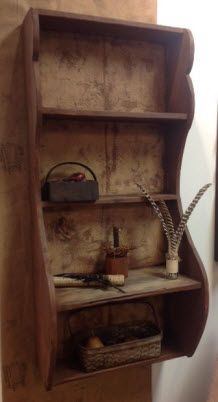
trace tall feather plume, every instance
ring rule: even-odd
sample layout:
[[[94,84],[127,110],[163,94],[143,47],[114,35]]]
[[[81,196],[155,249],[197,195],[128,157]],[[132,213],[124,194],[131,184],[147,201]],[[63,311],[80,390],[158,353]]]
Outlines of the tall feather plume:
[[[173,222],[172,217],[165,201],[161,200],[158,202],[160,203],[161,211],[162,213],[167,226],[171,241],[172,251],[174,251],[175,253],[176,247],[177,239],[175,231]]]
[[[160,209],[159,208],[157,204],[153,199],[140,184],[136,183],[137,187],[141,190],[147,200],[149,201],[153,208],[160,221],[162,225],[163,229],[168,241],[169,252],[169,254],[172,247],[171,246],[171,240],[169,231],[166,223]]]
[[[183,234],[187,223],[191,214],[196,206],[203,195],[211,185],[211,183],[208,183],[200,189],[194,198],[185,212],[182,216],[180,223],[176,231],[176,239],[177,237],[176,244],[176,250],[178,253],[178,251]]]
[[[178,251],[183,234],[187,223],[194,209],[203,195],[211,185],[211,183],[207,184],[200,189],[196,195],[183,215],[176,231],[175,232],[173,221],[171,215],[167,206],[164,201],[160,201],[161,209],[159,208],[157,204],[153,199],[140,184],[136,183],[137,187],[141,190],[145,197],[151,204],[162,225],[163,229],[168,241],[168,253],[169,257],[173,258],[178,256]]]
[[[165,201],[161,200],[160,199],[159,203],[161,207],[161,211],[162,213],[169,230],[169,232],[171,236],[175,235],[175,231],[174,226],[171,215]]]

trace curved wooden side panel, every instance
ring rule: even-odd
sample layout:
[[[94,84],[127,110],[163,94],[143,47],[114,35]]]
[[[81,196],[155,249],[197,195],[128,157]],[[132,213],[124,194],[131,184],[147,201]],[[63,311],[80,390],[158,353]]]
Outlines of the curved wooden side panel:
[[[30,193],[31,191],[32,218],[32,233],[34,277],[35,296],[36,326],[37,351],[39,366],[44,383],[47,389],[51,388],[53,371],[56,357],[57,341],[57,322],[54,285],[50,274],[46,270],[48,263],[46,244],[42,211],[41,207],[40,190],[38,148],[38,137],[37,133],[40,128],[40,121],[41,117],[38,111],[39,109],[38,72],[39,40],[39,26],[37,13],[31,9],[25,18],[23,26],[24,46],[26,88],[28,119],[29,143]]]
[[[192,241],[189,232],[186,230],[180,249],[179,254],[182,260],[180,263],[180,272],[201,282],[201,289],[191,292],[186,292],[167,296],[167,319],[169,319],[170,336],[178,340],[178,345],[184,354],[188,356],[192,355],[196,349],[201,337],[206,323],[208,312],[208,284],[205,270]],[[184,30],[184,34],[178,58],[178,63],[175,67],[174,76],[172,86],[173,89],[169,98],[169,109],[188,113],[188,119],[186,123],[181,125],[175,134],[172,129],[167,138],[167,149],[170,149],[170,154],[167,161],[167,169],[168,175],[167,180],[168,190],[175,191],[178,195],[178,203],[172,207],[172,213],[176,222],[178,222],[182,214],[182,209],[180,197],[180,176],[182,159],[186,140],[188,132],[191,126],[194,114],[194,92],[191,79],[188,75],[192,67],[194,55],[194,44],[192,35],[189,30]]]

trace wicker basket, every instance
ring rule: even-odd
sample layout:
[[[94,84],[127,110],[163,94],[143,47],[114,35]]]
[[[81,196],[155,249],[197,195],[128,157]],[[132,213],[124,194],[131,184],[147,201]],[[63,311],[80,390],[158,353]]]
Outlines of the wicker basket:
[[[162,334],[159,327],[156,313],[153,306],[150,303],[146,302],[153,312],[155,323],[149,321],[147,322],[141,321],[107,327],[95,329],[94,333],[103,341],[105,346],[100,348],[94,349],[87,348],[84,346],[88,336],[87,332],[81,339],[79,346],[79,356],[81,367],[87,372],[113,367],[125,364],[148,359],[150,358],[159,356],[161,352],[161,344]],[[134,338],[134,340],[128,340],[128,338]]]

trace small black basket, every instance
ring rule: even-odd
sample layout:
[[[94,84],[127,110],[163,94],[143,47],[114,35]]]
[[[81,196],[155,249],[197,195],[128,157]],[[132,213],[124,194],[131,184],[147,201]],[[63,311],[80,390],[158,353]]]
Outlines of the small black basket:
[[[52,167],[47,174],[45,180],[44,184],[42,187],[42,201],[61,202],[92,202],[96,201],[99,197],[99,189],[97,180],[96,176],[92,170],[87,166],[81,163],[77,162],[63,162]],[[86,180],[78,182],[72,181],[67,181],[60,179],[49,180],[51,173],[58,167],[65,165],[76,165],[81,166],[90,172],[94,180]]]

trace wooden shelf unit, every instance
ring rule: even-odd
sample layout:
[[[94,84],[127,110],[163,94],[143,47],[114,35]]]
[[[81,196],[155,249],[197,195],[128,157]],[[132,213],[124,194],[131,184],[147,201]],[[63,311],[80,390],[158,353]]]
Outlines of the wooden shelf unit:
[[[180,168],[187,135],[192,122],[194,111],[194,95],[189,74],[192,66],[194,49],[191,33],[185,29],[138,23],[53,11],[30,9],[23,23],[24,49],[28,119],[33,232],[32,240],[33,246],[37,351],[40,370],[45,387],[49,389],[54,385],[98,375],[102,372],[119,370],[128,365],[88,374],[80,371],[78,367],[72,368],[58,358],[58,316],[79,309],[100,305],[105,305],[130,300],[144,300],[150,297],[161,297],[164,305],[165,338],[161,355],[157,358],[131,364],[131,366],[138,367],[182,356],[190,356],[194,353],[203,332],[208,312],[208,286],[204,269],[187,230],[181,246],[180,278],[176,281],[168,281],[163,278],[163,270],[159,266],[132,270],[126,283],[124,295],[110,289],[103,291],[99,289],[55,289],[51,273],[48,246],[46,219],[47,210],[57,210],[58,215],[63,209],[80,209],[83,205],[94,217],[95,205],[103,210],[117,206],[116,210],[127,204],[126,208],[145,209],[144,198],[137,194],[118,194],[110,195],[110,191],[101,194],[100,200],[93,204],[73,204],[63,203],[57,204],[41,201],[41,158],[40,140],[53,133],[56,139],[61,139],[61,130],[55,132],[56,127],[66,129],[75,124],[75,130],[83,130],[85,123],[105,126],[104,139],[108,136],[108,127],[112,127],[114,139],[121,124],[125,126],[122,133],[127,134],[123,142],[127,144],[123,158],[128,156],[128,150],[135,147],[133,142],[129,145],[127,137],[133,136],[155,138],[150,150],[153,156],[152,163],[159,158],[155,147],[164,141],[163,163],[150,182],[157,186],[159,177],[163,177],[163,184],[154,194],[155,200],[164,200],[168,202],[172,213],[177,223],[182,213],[179,191]],[[151,81],[149,96],[146,104],[140,90],[143,83],[140,78],[135,92],[141,96],[138,103],[131,100],[131,80],[138,65],[126,70],[129,78],[117,99],[118,109],[111,100],[113,86],[107,85],[107,100],[102,107],[80,107],[81,93],[74,100],[78,103],[74,109],[72,105],[47,104],[44,98],[43,73],[40,69],[41,56],[44,52],[43,35],[47,35],[47,45],[52,47],[51,38],[57,40],[63,36],[69,40],[72,35],[83,43],[87,37],[95,36],[94,47],[103,40],[109,50],[110,46],[114,49],[109,57],[124,43],[123,59],[115,56],[116,61],[123,67],[131,52],[136,47],[136,58],[147,73],[146,79]],[[96,102],[102,94],[101,90],[85,100],[83,105]],[[78,60],[69,60],[66,52],[67,68],[71,72]],[[146,159],[147,143],[139,143],[138,151],[143,150]],[[45,63],[50,79],[49,59],[45,58]],[[145,60],[143,45],[147,47],[149,57]],[[149,125],[156,126],[156,131],[145,131]],[[70,148],[70,136],[68,136],[69,143],[63,143],[66,151]],[[158,74],[162,74],[161,83],[156,87]],[[59,92],[50,86],[48,92],[53,90],[54,98]],[[82,134],[76,137],[77,142],[82,139]],[[155,59],[150,62],[151,57],[157,57],[155,68]],[[52,128],[44,134],[50,123]],[[55,47],[56,54],[62,48]],[[144,159],[141,152],[138,160]],[[128,42],[132,50],[128,53]],[[95,57],[91,52],[91,63]],[[101,88],[98,82],[95,88]],[[134,162],[138,159],[135,153]],[[142,178],[141,170],[138,175]]]

